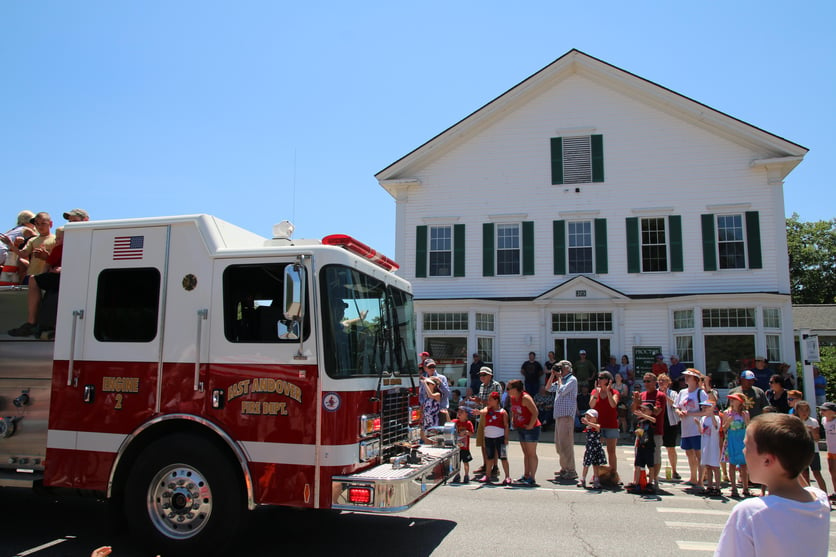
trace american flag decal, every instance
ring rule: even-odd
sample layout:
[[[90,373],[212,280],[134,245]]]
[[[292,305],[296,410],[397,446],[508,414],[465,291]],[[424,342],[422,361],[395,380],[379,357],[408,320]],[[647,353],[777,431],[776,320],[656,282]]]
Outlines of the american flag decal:
[[[144,236],[124,236],[114,238],[113,249],[113,260],[137,260],[143,258]]]

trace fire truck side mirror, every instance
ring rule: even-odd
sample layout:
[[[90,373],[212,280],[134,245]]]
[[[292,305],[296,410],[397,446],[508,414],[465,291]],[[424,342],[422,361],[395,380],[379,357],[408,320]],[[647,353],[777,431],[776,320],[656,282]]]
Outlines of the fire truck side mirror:
[[[300,322],[304,315],[305,310],[304,306],[305,292],[305,267],[299,263],[286,266],[284,274],[284,286],[283,309],[285,320]]]

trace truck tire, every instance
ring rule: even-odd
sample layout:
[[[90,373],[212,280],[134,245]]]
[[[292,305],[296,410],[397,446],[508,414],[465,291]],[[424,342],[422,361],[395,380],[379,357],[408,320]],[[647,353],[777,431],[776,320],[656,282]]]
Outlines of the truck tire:
[[[242,484],[234,464],[228,457],[210,443],[192,435],[174,434],[153,442],[140,454],[129,474],[125,491],[125,515],[136,538],[147,544],[153,551],[171,555],[206,555],[219,553],[228,542],[234,539],[246,510]]]

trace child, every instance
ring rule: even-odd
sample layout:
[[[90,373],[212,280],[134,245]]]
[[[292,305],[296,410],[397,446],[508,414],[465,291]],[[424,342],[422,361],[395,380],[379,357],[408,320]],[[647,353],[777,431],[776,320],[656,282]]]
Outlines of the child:
[[[701,494],[713,496],[721,495],[720,486],[720,442],[719,438],[720,420],[713,412],[698,419],[701,433],[701,451],[700,464],[701,470],[700,479],[701,483],[704,475],[706,480],[706,487]],[[710,409],[715,405],[712,401],[708,400],[700,404]]]
[[[766,484],[771,495],[744,500],[734,507],[725,525],[715,552],[715,557],[743,557],[759,555],[794,555],[799,553],[822,556],[828,554],[830,519],[830,505],[824,492],[816,488],[800,486],[798,475],[811,461],[813,454],[813,442],[804,423],[793,416],[777,413],[760,415],[752,420],[746,431],[744,452],[751,481]]]
[[[736,473],[739,467],[743,486],[743,497],[751,496],[748,487],[748,475],[745,458],[743,454],[743,444],[745,436],[745,430],[749,423],[750,418],[746,402],[746,397],[741,393],[728,394],[729,408],[722,415],[722,427],[726,434],[726,439],[721,460],[728,463],[730,470],[731,498],[738,498],[739,494],[737,490]]]
[[[627,490],[636,493],[642,492],[651,493],[655,491],[652,483],[648,483],[645,487],[641,486],[641,475],[643,467],[647,467],[649,477],[655,465],[654,458],[655,449],[654,426],[656,419],[653,415],[654,409],[654,403],[645,403],[632,412],[636,416],[635,443],[634,481],[626,486]]]
[[[590,464],[593,468],[593,489],[600,489],[599,472],[600,465],[607,463],[600,437],[600,424],[597,423],[598,413],[595,409],[588,409],[580,421],[587,427],[584,430],[586,434],[586,445],[583,460],[583,468],[581,478],[576,486],[586,488],[586,478]]]
[[[453,420],[457,433],[458,445],[460,452],[460,459],[463,465],[464,471],[464,476],[460,483],[469,484],[469,462],[473,459],[469,449],[469,441],[474,432],[473,426],[468,417],[468,409],[461,405],[457,410],[457,418]],[[458,483],[460,479],[458,474],[453,478],[453,483]]]
[[[491,392],[488,398],[487,405],[481,412],[481,418],[484,422],[484,440],[486,453],[485,474],[477,481],[487,484],[491,484],[490,472],[493,468],[498,458],[501,462],[505,478],[502,485],[512,485],[507,458],[506,440],[510,437],[510,424],[508,413],[500,405],[500,394],[496,392]]]
[[[836,500],[836,403],[830,402],[826,402],[819,407],[822,417],[821,422],[825,432],[827,451],[827,457],[828,467],[834,489],[830,496],[830,500]]]
[[[795,406],[796,411],[795,413],[805,424],[810,432],[814,442],[814,455],[809,468],[805,469],[802,473],[807,485],[810,485],[809,474],[811,468],[816,480],[818,487],[826,491],[827,487],[821,473],[821,464],[819,452],[818,442],[820,438],[820,430],[818,421],[810,416],[811,413],[810,404],[803,400],[799,400]]]

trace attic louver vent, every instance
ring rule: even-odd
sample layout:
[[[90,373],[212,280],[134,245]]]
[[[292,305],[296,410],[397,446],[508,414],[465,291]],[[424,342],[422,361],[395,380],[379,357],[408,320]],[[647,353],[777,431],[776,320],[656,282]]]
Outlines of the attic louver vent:
[[[592,172],[591,153],[590,136],[582,136],[578,137],[563,137],[563,183],[567,184],[588,183],[592,182]]]

